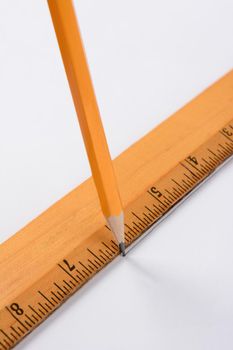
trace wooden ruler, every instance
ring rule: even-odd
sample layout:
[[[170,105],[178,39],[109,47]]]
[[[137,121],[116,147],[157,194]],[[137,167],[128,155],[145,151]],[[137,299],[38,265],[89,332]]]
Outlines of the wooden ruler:
[[[44,320],[71,295],[106,265],[118,256],[118,247],[105,223],[100,211],[99,205],[92,179],[88,180],[66,196],[0,246],[0,350],[10,349]],[[233,155],[233,72],[232,71],[119,156],[114,162],[125,209],[125,234],[127,246],[129,246],[152,227]]]

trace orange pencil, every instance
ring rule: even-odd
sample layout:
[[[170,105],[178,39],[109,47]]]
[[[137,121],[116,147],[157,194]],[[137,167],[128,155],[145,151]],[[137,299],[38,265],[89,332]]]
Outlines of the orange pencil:
[[[73,5],[71,0],[48,0],[48,4],[65,68],[78,118],[94,180],[98,194],[103,213],[119,244],[120,251],[125,255],[124,232],[124,217],[122,205],[112,163],[95,95],[83,46]]]

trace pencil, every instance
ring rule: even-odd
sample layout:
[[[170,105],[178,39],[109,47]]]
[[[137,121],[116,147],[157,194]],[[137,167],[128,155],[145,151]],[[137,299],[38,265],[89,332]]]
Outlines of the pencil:
[[[122,255],[125,255],[124,232],[124,217],[122,205],[112,162],[99,111],[84,49],[72,0],[48,0],[49,7],[60,50],[74,103],[88,157],[93,177],[98,194],[102,211],[112,232],[113,232],[118,243]]]

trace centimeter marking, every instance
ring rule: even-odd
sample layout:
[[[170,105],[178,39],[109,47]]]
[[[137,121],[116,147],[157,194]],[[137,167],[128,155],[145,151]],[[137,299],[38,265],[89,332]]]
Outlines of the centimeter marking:
[[[92,248],[91,242],[83,252],[74,250],[71,254],[58,263],[54,270],[37,282],[35,286],[29,291],[26,291],[28,303],[21,301],[21,297],[5,307],[0,314],[0,350],[7,350],[13,347],[25,336],[44,320],[71,295],[76,291],[94,275],[116,257],[119,253],[117,244],[112,240],[99,242],[98,248]],[[217,169],[229,159],[233,156],[233,120],[215,135],[181,162],[165,176],[145,191],[125,212],[126,221],[125,226],[125,238],[127,247],[128,247],[167,215],[186,197],[212,174]],[[40,290],[41,280],[46,281],[47,290]],[[103,229],[109,230],[107,226]]]

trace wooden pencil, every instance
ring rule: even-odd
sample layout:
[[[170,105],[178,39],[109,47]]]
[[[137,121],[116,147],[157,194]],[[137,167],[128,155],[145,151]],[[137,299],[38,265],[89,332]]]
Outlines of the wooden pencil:
[[[125,253],[124,236],[124,217],[121,200],[115,175],[99,111],[83,45],[73,4],[71,0],[48,0],[49,7],[60,50],[77,114],[85,145],[93,177],[95,183],[103,213],[119,244],[120,249],[123,254]]]

